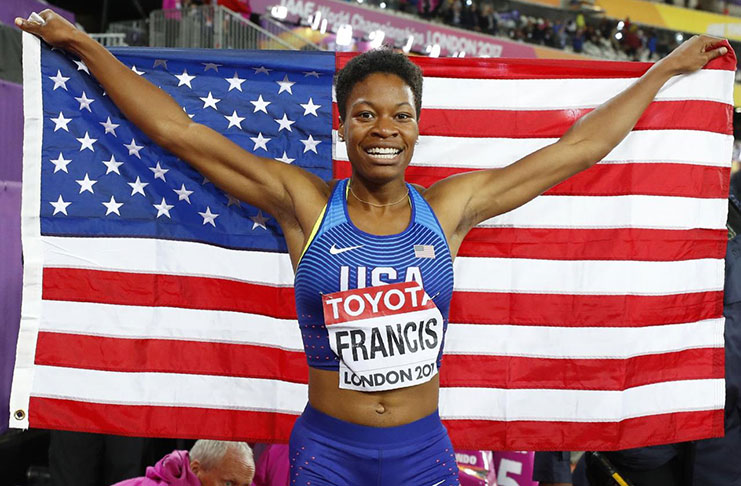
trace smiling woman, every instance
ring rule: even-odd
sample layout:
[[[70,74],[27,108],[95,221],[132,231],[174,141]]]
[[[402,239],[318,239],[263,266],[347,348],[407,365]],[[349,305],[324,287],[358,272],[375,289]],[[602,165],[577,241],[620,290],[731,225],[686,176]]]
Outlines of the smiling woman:
[[[290,448],[292,485],[444,485],[457,484],[457,469],[451,443],[437,413],[440,366],[453,286],[453,261],[464,237],[474,225],[522,205],[554,185],[599,161],[627,135],[664,83],[676,74],[691,72],[726,52],[714,37],[700,36],[689,40],[647,72],[631,86],[579,120],[562,138],[506,167],[465,173],[442,180],[429,188],[407,184],[404,175],[418,140],[422,90],[420,70],[403,55],[384,49],[355,57],[338,73],[339,137],[345,142],[352,169],[350,180],[324,181],[296,166],[253,155],[204,125],[193,122],[169,96],[116,60],[109,52],[50,11],[44,11],[42,23],[17,19],[17,26],[79,56],[127,118],[158,144],[188,163],[222,189],[272,215],[281,225],[295,271],[296,306],[309,368],[309,403],[294,427]]]

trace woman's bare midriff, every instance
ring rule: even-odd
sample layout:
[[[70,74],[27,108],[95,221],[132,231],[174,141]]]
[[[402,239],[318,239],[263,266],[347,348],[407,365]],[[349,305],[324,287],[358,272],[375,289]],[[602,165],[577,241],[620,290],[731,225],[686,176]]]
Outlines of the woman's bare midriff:
[[[339,388],[339,375],[338,371],[323,370],[309,367],[309,401],[312,407],[330,416],[349,422],[367,426],[380,427],[391,427],[407,424],[432,414],[437,409],[439,384],[438,374],[428,382],[416,386],[381,392],[361,392]]]

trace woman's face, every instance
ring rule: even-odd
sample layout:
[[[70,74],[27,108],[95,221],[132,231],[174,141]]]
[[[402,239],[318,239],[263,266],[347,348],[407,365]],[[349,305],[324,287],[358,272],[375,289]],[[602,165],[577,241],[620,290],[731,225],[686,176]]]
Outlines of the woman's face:
[[[351,91],[347,101],[345,120],[340,122],[339,132],[345,139],[349,159],[353,167],[354,174],[377,183],[381,183],[398,178],[403,178],[404,171],[411,161],[415,144],[419,134],[414,97],[411,88],[397,75],[386,73],[374,73],[355,85]]]

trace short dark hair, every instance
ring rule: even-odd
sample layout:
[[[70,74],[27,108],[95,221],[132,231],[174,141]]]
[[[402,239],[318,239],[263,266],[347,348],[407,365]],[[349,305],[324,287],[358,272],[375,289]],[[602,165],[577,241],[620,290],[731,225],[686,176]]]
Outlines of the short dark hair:
[[[346,110],[346,105],[350,92],[357,83],[362,81],[371,74],[379,72],[393,74],[399,77],[409,86],[413,93],[417,117],[419,118],[421,107],[423,77],[420,68],[410,61],[405,54],[395,52],[389,48],[381,48],[366,52],[351,59],[335,76],[335,88],[339,114],[341,120],[345,120]]]

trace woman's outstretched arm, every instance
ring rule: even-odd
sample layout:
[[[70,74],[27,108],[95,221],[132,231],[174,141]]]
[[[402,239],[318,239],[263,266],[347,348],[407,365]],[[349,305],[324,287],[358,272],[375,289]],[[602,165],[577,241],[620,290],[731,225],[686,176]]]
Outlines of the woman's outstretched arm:
[[[684,43],[668,56],[655,64],[629,87],[580,119],[556,142],[537,151],[504,168],[472,172],[448,178],[432,186],[426,193],[426,197],[438,212],[452,245],[463,238],[470,228],[485,220],[516,208],[576,173],[590,167],[606,156],[631,130],[663,85],[673,76],[698,70],[711,60],[727,53],[727,47],[718,46],[722,39],[703,35],[694,37]]]
[[[222,189],[240,199],[273,214],[284,227],[297,222],[311,225],[326,198],[326,183],[312,174],[297,167],[251,154],[217,132],[201,124],[193,122],[176,102],[167,94],[117,60],[107,49],[50,10],[44,10],[40,15],[44,22],[16,19],[16,25],[25,31],[37,35],[49,44],[73,53],[81,58],[112,100],[128,119],[156,143],[191,165]],[[318,208],[311,204],[313,200],[317,200]],[[301,205],[293,204],[300,199]]]

